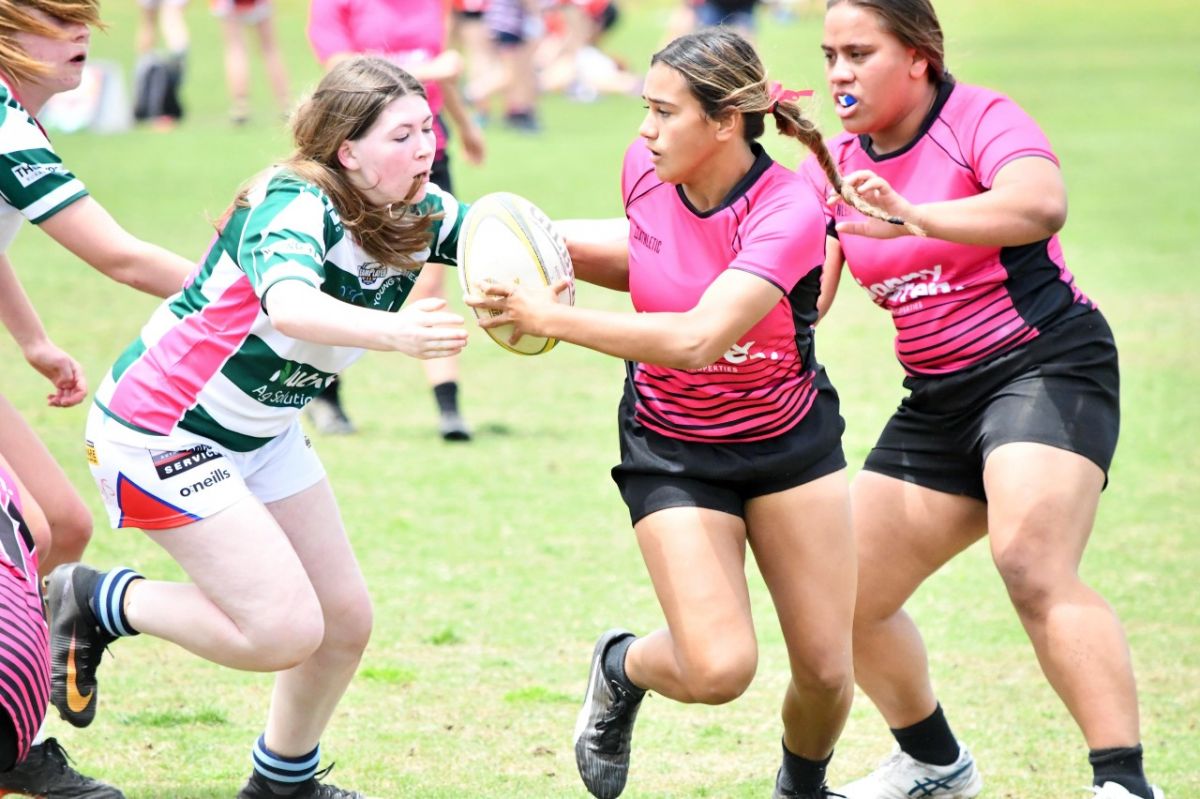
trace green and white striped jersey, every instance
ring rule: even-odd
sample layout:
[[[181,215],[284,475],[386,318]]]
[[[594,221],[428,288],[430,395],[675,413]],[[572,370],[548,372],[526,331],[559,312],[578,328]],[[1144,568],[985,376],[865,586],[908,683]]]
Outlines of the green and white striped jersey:
[[[84,185],[65,168],[40,125],[18,100],[12,88],[0,78],[0,254],[6,253],[25,218],[34,223],[40,223],[88,194]]]
[[[284,280],[300,280],[343,302],[390,313],[399,310],[413,286],[418,272],[393,268],[371,260],[346,231],[329,197],[319,188],[278,167],[264,174],[249,190],[247,207],[237,207],[182,291],[160,305],[133,344],[121,355],[97,392],[96,401],[110,416],[141,432],[170,435],[178,429],[210,438],[235,451],[253,450],[288,429],[303,406],[364,353],[362,349],[312,343],[285,336],[276,330],[263,309],[263,299],[272,286]],[[456,265],[457,238],[466,207],[430,183],[425,198],[413,211],[443,217],[433,222],[431,247],[413,256],[415,261]]]

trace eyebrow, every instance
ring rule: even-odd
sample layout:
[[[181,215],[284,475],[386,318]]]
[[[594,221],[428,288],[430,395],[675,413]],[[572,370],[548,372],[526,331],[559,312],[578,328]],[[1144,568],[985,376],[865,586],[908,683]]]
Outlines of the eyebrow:
[[[677,107],[675,103],[666,100],[650,97],[643,94],[643,99],[648,103],[664,106]]]
[[[403,129],[411,129],[415,127],[423,127],[428,124],[432,124],[433,120],[433,116],[428,114],[421,122],[416,124],[405,122],[395,126],[390,130],[393,132]]]

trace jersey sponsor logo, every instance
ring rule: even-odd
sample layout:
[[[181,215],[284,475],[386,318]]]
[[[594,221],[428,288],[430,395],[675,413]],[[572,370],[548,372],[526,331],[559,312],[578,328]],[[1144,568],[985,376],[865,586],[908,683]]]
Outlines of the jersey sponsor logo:
[[[265,259],[270,259],[278,255],[282,257],[293,256],[304,256],[318,262],[322,261],[315,248],[311,244],[293,239],[286,239],[281,241],[271,243],[263,248],[262,252]]]
[[[168,479],[193,469],[212,460],[223,457],[220,453],[206,445],[199,445],[189,450],[162,452],[152,456],[152,462],[160,479]]]
[[[40,163],[38,164],[23,164],[13,167],[11,171],[23,188],[27,188],[42,178],[52,174],[65,174],[65,169],[61,163]]]
[[[93,466],[97,466],[99,463],[95,447],[93,442],[89,440],[85,440],[85,452],[88,463]]]
[[[180,496],[186,497],[200,492],[220,482],[231,478],[231,474],[228,469],[218,468],[210,473],[208,476],[191,484],[192,485],[182,487],[179,491]]]
[[[660,252],[662,244],[662,240],[649,234],[637,225],[631,222],[631,238],[635,241],[649,249],[656,254]]]
[[[258,386],[249,392],[258,402],[275,407],[303,407],[314,396],[327,387],[336,379],[336,375],[307,369],[295,362],[288,362],[284,367],[276,371],[271,377],[269,383]]]
[[[785,358],[787,354],[772,350],[753,349],[757,341],[752,340],[744,343],[734,343],[718,361],[694,371],[705,373],[736,373],[740,370],[737,367],[750,361],[765,360],[777,361]]]
[[[877,304],[883,305],[898,306],[919,298],[941,294],[948,294],[962,287],[952,288],[948,282],[942,281],[942,266],[939,264],[932,267],[916,271],[869,285],[862,284]]]

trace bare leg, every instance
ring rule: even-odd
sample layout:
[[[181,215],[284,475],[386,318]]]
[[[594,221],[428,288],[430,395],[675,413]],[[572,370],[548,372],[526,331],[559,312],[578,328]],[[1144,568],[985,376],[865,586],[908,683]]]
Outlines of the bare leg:
[[[1140,740],[1137,694],[1129,650],[1119,619],[1103,598],[1079,579],[1078,566],[1091,531],[1104,477],[1099,467],[1082,456],[1042,444],[1022,443],[1000,446],[989,456],[983,474],[989,497],[989,527],[993,557],[1047,679],[1070,711],[1092,749],[1135,746]]]
[[[369,639],[372,626],[372,607],[364,580],[344,529],[333,494],[327,481],[322,482],[297,496],[269,505],[269,509],[287,534],[307,573],[316,592],[324,622],[325,634],[320,646],[307,661],[277,675],[266,731],[266,744],[272,751],[282,754],[304,754],[315,746],[356,670]]]
[[[248,57],[243,27],[233,14],[221,20],[225,46],[225,54],[224,59],[226,79],[231,101],[230,114],[231,119],[236,125],[245,122],[249,114],[248,97],[249,92]]]
[[[256,671],[275,671],[290,668],[308,659],[320,645],[325,634],[319,599],[288,537],[263,504],[251,496],[207,519],[171,530],[146,532],[184,568],[193,583],[140,580],[131,584],[126,595],[125,613],[135,629],[173,642],[206,659],[231,668]]]
[[[8,460],[14,472],[40,508],[31,509],[27,515],[39,552],[39,568],[44,576],[59,564],[79,560],[92,535],[94,522],[90,511],[50,452],[13,406],[0,395],[0,451]]]
[[[853,672],[851,646],[856,576],[854,541],[851,528],[848,484],[843,470],[795,488],[757,498],[747,504],[748,539],[774,602],[788,651],[792,674],[783,702],[784,741],[789,751],[811,760],[823,760],[830,755],[847,719],[853,697]]]
[[[258,36],[268,77],[281,115],[285,115],[290,111],[291,100],[289,78],[277,40],[272,17],[267,17],[257,24]]]
[[[741,518],[711,510],[687,507],[666,509],[642,518],[635,527],[639,544],[668,626],[636,641],[628,650],[625,666],[628,677],[636,685],[679,701],[721,705],[741,695],[749,684],[757,667],[757,650],[744,571],[745,527]]]
[[[928,670],[925,647],[918,630],[902,606],[925,578],[986,533],[986,505],[976,500],[933,490],[864,470],[856,475],[851,487],[852,509],[859,568],[854,634],[855,678],[893,729],[911,726],[933,714],[937,704]]]

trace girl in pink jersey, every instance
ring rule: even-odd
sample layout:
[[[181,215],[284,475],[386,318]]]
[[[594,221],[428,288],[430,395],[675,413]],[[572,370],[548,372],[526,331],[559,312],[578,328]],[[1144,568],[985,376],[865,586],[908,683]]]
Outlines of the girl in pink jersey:
[[[0,772],[7,772],[27,757],[46,711],[50,693],[48,632],[43,612],[38,573],[38,558],[31,527],[36,526],[40,511],[12,470],[7,460],[0,454]],[[32,523],[26,523],[25,514],[30,514]]]
[[[1095,794],[1110,799],[1160,796],[1143,777],[1136,690],[1123,630],[1111,607],[1077,575],[1115,446],[1119,422],[1117,351],[1101,312],[1075,287],[1056,234],[1066,220],[1066,194],[1056,158],[1036,124],[1011,100],[988,90],[955,82],[945,69],[940,25],[929,0],[829,0],[823,43],[829,88],[846,132],[829,144],[847,183],[888,212],[919,225],[927,239],[861,216],[835,201],[830,208],[829,285],[834,287],[844,259],[853,276],[894,319],[896,353],[907,373],[905,396],[850,490],[860,569],[854,638],[856,679],[888,721],[899,747],[877,771],[839,790],[853,799],[880,799],[905,796],[974,797],[983,785],[972,756],[954,737],[932,690],[923,641],[902,605],[924,580],[963,549],[984,536],[1044,672],[1083,732],[1094,769]],[[813,163],[803,167],[823,194],[825,181]]]
[[[629,291],[637,313],[608,312],[558,305],[551,290],[494,286],[468,303],[501,312],[482,326],[514,324],[516,332],[552,336],[629,361],[620,412],[622,462],[613,470],[668,625],[640,639],[624,629],[607,631],[595,645],[587,693],[575,730],[576,762],[587,789],[602,799],[618,796],[627,782],[632,726],[647,689],[680,701],[721,705],[744,692],[756,670],[757,651],[744,572],[745,546],[750,546],[778,610],[792,671],[783,702],[783,764],[776,776],[775,797],[825,798],[824,773],[853,697],[850,644],[855,572],[837,395],[815,356],[812,333],[825,251],[823,208],[798,176],[773,161],[758,143],[768,114],[782,133],[798,138],[818,154],[835,185],[840,182],[815,126],[801,115],[795,94],[769,82],[754,48],[729,29],[711,29],[677,39],[653,57],[643,93],[649,110],[625,159],[621,186],[630,227],[628,239],[597,245],[571,244],[576,275],[598,285]]]

